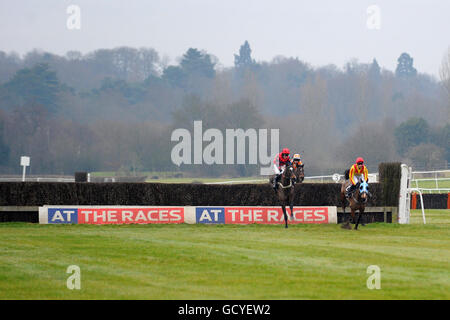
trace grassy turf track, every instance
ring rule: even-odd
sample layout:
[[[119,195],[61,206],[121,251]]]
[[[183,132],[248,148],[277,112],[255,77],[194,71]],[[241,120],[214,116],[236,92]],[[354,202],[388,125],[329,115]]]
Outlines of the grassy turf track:
[[[381,223],[365,225],[358,231],[341,229],[339,225],[292,225],[287,231],[281,225],[105,225],[101,226],[83,225],[44,225],[21,223],[0,223],[0,299],[246,299],[450,299],[450,210],[427,210],[427,225],[422,225],[421,210],[413,210],[410,225],[387,224]],[[69,290],[66,286],[68,265],[78,265],[81,270],[81,290]],[[378,265],[381,270],[381,289],[368,290],[366,283],[369,276],[366,268],[371,265]]]

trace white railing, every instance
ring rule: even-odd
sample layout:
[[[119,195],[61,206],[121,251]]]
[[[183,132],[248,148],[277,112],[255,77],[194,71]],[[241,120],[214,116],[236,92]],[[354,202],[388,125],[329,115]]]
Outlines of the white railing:
[[[315,176],[305,177],[305,180],[320,180],[321,183],[326,182],[335,182],[337,183],[342,182],[345,180],[345,176],[341,174],[337,174],[331,175],[319,176]],[[378,173],[373,173],[375,174],[368,174],[369,182],[378,182]]]
[[[322,183],[327,182],[333,182],[337,183],[345,181],[344,180],[345,176],[341,174],[333,174],[335,175],[314,176],[304,177],[305,182],[308,182],[305,180],[312,180],[309,182],[314,182],[314,181]],[[263,183],[268,181],[268,177],[267,179],[242,180],[228,180],[216,182],[212,182],[206,183],[204,184],[227,184],[250,183],[254,182],[259,183]],[[377,182],[378,180],[378,173],[374,173],[376,174],[369,174],[369,182]]]
[[[446,181],[450,181],[450,170],[437,170],[435,171],[413,171],[411,174],[410,186],[421,190],[429,193],[436,192],[438,193],[443,192],[450,192],[450,188],[442,187],[439,186],[439,182]],[[419,187],[419,182],[427,182],[430,181],[434,181],[435,188],[425,188]],[[435,177],[427,178],[413,178],[416,176],[425,176],[430,175]]]
[[[229,184],[250,183],[254,182],[259,183],[263,183],[268,181],[268,177],[267,179],[243,180],[228,180],[216,182],[212,182],[206,183],[204,184]],[[333,182],[333,175],[329,175],[325,176],[313,176],[303,178],[306,180],[320,180],[321,183],[326,182]],[[338,181],[336,182],[342,181],[344,177],[343,175],[339,175]]]
[[[439,186],[439,182],[444,181],[450,181],[450,170],[438,170],[434,171],[415,171],[411,172],[410,188],[419,189],[423,192],[427,193],[438,192],[450,192],[450,188],[442,187]],[[331,182],[339,183],[344,181],[344,175],[336,173],[332,175],[314,176],[308,176],[304,178],[305,182],[314,182],[318,183]],[[75,178],[63,177],[35,177],[37,176],[32,177],[28,176],[24,181],[33,182],[75,182]],[[232,180],[228,180],[216,182],[210,182],[204,184],[227,184],[250,183],[262,183],[267,182],[267,179]],[[0,177],[0,182],[22,182],[22,177],[18,176],[16,177]],[[425,188],[419,187],[419,182],[434,181],[435,188]],[[378,173],[369,174],[369,182],[378,182]],[[416,176],[425,176],[427,175],[432,175],[432,178],[413,178]]]
[[[243,183],[254,182],[261,183],[269,181],[267,180],[269,179],[265,179],[263,180],[259,179],[257,180],[228,180],[224,181],[214,182],[204,183],[207,184],[234,184]]]
[[[439,187],[439,181],[450,180],[450,178],[444,177],[439,177],[439,175],[450,175],[450,170],[438,170],[436,171],[418,171],[412,172],[412,176],[420,174],[424,175],[428,174],[432,174],[435,176],[433,178],[429,178],[417,179],[412,178],[410,181],[412,187],[419,188],[418,183],[421,181],[435,181],[436,188],[420,188],[423,191],[431,193],[432,192],[445,192],[450,191],[450,188],[443,188]],[[315,182],[319,183],[330,182],[334,182],[338,183],[344,181],[344,175],[336,173],[332,175],[314,176],[307,176],[304,178],[305,182]],[[267,179],[256,179],[254,180],[228,180],[224,181],[207,183],[208,184],[228,184],[243,183],[254,182],[258,183],[267,181]],[[369,175],[369,182],[379,182],[379,173],[374,173]]]
[[[75,178],[68,178],[48,177],[26,177],[24,182],[75,182]],[[0,182],[22,182],[22,177],[0,177]]]
[[[318,180],[322,183],[325,182],[334,181],[333,178],[333,177],[337,177],[335,178],[339,180],[338,181],[342,179],[343,175],[336,175],[338,176],[331,175],[328,175],[324,176],[311,176],[307,177],[305,176],[304,180]]]
[[[400,198],[406,200],[408,217],[408,224],[409,222],[410,212],[409,205],[410,207],[411,195],[413,193],[418,193],[420,198],[423,223],[426,224],[425,210],[424,206],[423,197],[423,192],[428,191],[429,193],[436,192],[442,192],[440,191],[450,192],[450,188],[439,188],[438,181],[449,180],[446,176],[450,174],[450,170],[423,171],[415,171],[413,172],[411,167],[407,167],[406,165],[402,165],[402,167],[408,168],[407,179],[409,188],[405,188],[405,191],[400,190],[401,194]],[[418,181],[435,181],[436,188],[422,188],[418,187]],[[414,175],[426,175],[428,174],[434,174],[434,178],[413,179]],[[415,189],[412,185],[414,181],[416,185]],[[438,175],[444,175],[444,177],[438,177]],[[402,176],[406,173],[402,171]]]

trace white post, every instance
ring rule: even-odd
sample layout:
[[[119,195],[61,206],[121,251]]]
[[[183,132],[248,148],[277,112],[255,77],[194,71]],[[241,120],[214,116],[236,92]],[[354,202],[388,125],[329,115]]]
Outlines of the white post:
[[[22,156],[21,159],[21,166],[23,166],[23,169],[22,182],[25,182],[26,167],[30,165],[30,157],[24,156]]]
[[[418,190],[421,202],[422,215],[423,219],[423,223],[426,224],[426,221],[424,209],[424,204],[422,194],[422,193],[418,188],[417,192]]]
[[[408,191],[409,188],[408,183],[408,178],[410,174],[411,170],[407,165],[401,163],[401,179],[400,184],[399,207],[399,224],[409,224],[410,220],[410,195]]]
[[[438,176],[437,178],[438,174],[439,173],[435,172],[435,179],[436,189],[440,188],[438,186]]]
[[[420,189],[421,188],[412,188],[407,191],[410,193],[413,191],[415,191],[419,193],[421,203],[421,207],[422,213],[423,223],[426,224],[426,220],[425,216],[424,205],[422,193]]]

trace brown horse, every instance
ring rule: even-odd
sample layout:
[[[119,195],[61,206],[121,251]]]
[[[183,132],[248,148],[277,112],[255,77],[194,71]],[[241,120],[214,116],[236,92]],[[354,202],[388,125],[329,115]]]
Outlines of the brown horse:
[[[304,178],[304,164],[295,164],[295,161],[292,165],[293,169],[294,169],[294,173],[296,177],[296,183],[300,183],[303,182]]]
[[[284,169],[279,182],[278,183],[278,187],[276,191],[278,199],[282,208],[284,217],[285,224],[285,228],[288,228],[288,218],[286,210],[286,206],[289,206],[291,211],[290,215],[291,221],[293,218],[293,205],[295,193],[294,184],[295,186],[296,176],[294,172],[294,168],[290,165],[286,165],[285,169]],[[276,176],[271,176],[270,183],[272,184]]]
[[[365,207],[368,199],[370,195],[368,188],[369,187],[367,182],[363,181],[363,182],[357,184],[357,187],[349,199],[349,206],[351,210],[351,216],[352,222],[355,222],[355,228],[353,229],[357,230],[361,217],[364,213]],[[341,195],[342,207],[345,218],[346,197],[345,196],[346,188],[352,183],[348,178],[348,171],[345,174],[347,180],[343,184],[342,183],[340,197]],[[345,229],[351,229],[350,222],[344,218],[346,220],[341,227]],[[355,212],[359,210],[358,219],[355,221]]]

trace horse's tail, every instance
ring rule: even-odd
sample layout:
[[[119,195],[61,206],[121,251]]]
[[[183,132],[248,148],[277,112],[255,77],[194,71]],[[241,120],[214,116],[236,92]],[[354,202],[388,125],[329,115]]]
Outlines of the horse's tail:
[[[349,178],[349,173],[350,169],[348,169],[346,170],[344,176],[345,174],[345,180],[348,180]]]

